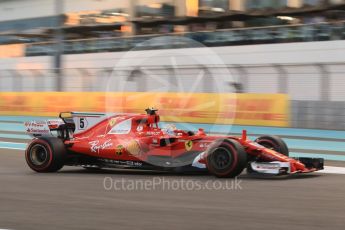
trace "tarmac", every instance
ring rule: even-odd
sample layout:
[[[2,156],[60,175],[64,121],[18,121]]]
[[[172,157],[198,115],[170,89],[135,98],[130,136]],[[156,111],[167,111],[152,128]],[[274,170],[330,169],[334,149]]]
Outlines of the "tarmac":
[[[23,150],[14,150],[0,149],[0,229],[125,229],[266,229],[323,229],[344,229],[345,221],[345,174],[317,173],[284,177],[265,178],[251,177],[244,173],[236,179],[218,179],[210,175],[185,175],[145,171],[113,170],[90,171],[85,169],[70,167],[65,167],[59,173],[39,174],[31,171],[26,164]]]

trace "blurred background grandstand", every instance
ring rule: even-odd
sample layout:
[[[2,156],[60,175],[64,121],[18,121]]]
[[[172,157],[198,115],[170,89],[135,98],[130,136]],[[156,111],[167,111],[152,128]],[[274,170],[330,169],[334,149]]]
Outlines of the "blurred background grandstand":
[[[17,44],[17,46],[7,46],[10,51],[6,52],[6,47],[2,47],[2,56],[16,56],[23,55],[27,56],[48,55],[54,53],[54,47],[53,43],[56,36],[56,31],[61,28],[65,42],[63,52],[67,54],[80,53],[125,51],[144,41],[153,37],[171,33],[193,39],[207,46],[220,46],[296,42],[308,42],[317,41],[340,40],[345,37],[344,26],[344,0],[134,0],[126,1],[104,0],[71,1],[55,0],[1,0],[0,4],[1,8],[0,39],[0,44]],[[145,49],[160,49],[166,47],[145,47]],[[24,45],[24,50],[19,44]]]
[[[101,82],[111,73],[115,63],[121,58],[124,52],[132,49],[150,52],[163,49],[192,48],[178,39],[162,43],[145,43],[145,47],[139,45],[143,42],[164,35],[190,38],[215,51],[224,60],[224,65],[211,68],[227,68],[234,77],[229,84],[237,93],[280,93],[289,94],[291,101],[291,123],[292,127],[339,129],[345,129],[345,51],[345,0],[340,0],[103,0],[0,0],[0,91],[103,91]],[[155,82],[143,84],[139,77],[145,75],[136,65],[124,70],[129,76],[129,81],[135,81],[129,91],[154,91]],[[206,63],[202,67],[186,65],[174,66],[185,79],[194,77],[200,68],[210,68]],[[152,65],[150,71],[160,77],[169,78],[172,74],[170,66]],[[206,84],[199,92],[216,92],[211,84]],[[179,90],[172,88],[167,91]]]

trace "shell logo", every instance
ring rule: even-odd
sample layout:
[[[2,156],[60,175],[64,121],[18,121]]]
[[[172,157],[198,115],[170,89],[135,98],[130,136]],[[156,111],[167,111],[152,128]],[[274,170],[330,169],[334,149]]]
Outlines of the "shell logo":
[[[126,151],[127,149],[128,153],[134,156],[137,156],[141,154],[141,148],[138,142],[134,140],[132,140],[132,142],[131,140],[127,146],[126,147]]]

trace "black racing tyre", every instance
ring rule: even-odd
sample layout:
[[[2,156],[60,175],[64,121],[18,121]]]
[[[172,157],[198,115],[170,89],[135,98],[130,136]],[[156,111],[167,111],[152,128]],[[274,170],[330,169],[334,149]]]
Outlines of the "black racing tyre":
[[[34,139],[29,145],[26,150],[25,155],[26,161],[29,167],[33,170],[37,172],[43,173],[48,172],[55,172],[59,170],[64,166],[66,154],[66,149],[64,144],[62,140],[55,137],[39,137],[41,138]]]
[[[266,136],[261,136],[254,141],[265,147],[273,150],[282,154],[286,156],[289,156],[289,150],[286,143],[279,137],[278,136],[268,135],[264,135]]]
[[[236,141],[231,139],[225,139],[221,140],[216,140],[208,149],[206,153],[207,155],[206,162],[207,168],[209,172],[217,177],[222,177],[226,178],[238,176],[243,170],[246,166],[247,162],[247,154],[242,145]]]

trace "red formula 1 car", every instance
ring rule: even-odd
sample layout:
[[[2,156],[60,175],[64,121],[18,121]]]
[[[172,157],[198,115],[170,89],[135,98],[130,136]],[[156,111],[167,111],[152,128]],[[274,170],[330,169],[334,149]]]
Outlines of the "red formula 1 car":
[[[278,137],[269,135],[260,137],[254,141],[248,140],[245,130],[241,137],[227,136],[208,136],[201,128],[196,132],[180,130],[173,125],[162,128],[158,127],[160,118],[155,109],[147,109],[145,114],[114,114],[78,113],[72,112],[60,114],[60,119],[41,121],[33,121],[25,123],[27,131],[34,138],[27,148],[25,154],[27,163],[32,170],[39,172],[54,172],[60,170],[64,165],[79,166],[89,169],[100,168],[125,168],[167,170],[174,170],[178,172],[184,172],[192,170],[207,171],[218,177],[234,177],[238,175],[246,168],[248,173],[258,173],[278,175],[284,175],[298,173],[307,173],[323,169],[323,159],[317,158],[302,158],[294,159],[288,157],[289,151],[284,141]]]

